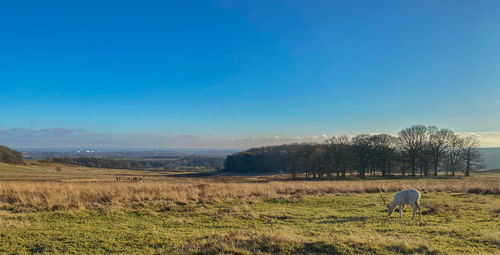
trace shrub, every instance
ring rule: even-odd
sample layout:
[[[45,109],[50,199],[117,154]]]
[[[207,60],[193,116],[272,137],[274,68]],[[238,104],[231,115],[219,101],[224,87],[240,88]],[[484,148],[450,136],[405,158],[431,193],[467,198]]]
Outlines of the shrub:
[[[2,162],[12,164],[20,164],[24,163],[22,154],[18,151],[11,149],[5,146],[1,146],[0,144],[0,162]]]

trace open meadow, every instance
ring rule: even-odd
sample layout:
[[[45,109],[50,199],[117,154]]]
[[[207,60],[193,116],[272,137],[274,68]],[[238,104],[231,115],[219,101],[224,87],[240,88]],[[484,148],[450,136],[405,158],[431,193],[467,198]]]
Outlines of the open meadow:
[[[0,2],[0,176],[0,255],[56,254],[364,254],[500,254],[500,0],[396,1],[236,1],[224,0],[202,1],[49,1],[17,0]]]
[[[355,180],[291,181],[281,176],[239,177],[219,176],[199,178],[176,177],[164,172],[98,169],[52,164],[43,165],[29,160],[26,165],[0,165],[0,254],[59,254],[76,253],[99,254],[253,254],[257,253],[268,254],[320,253],[327,254],[392,254],[499,254],[500,242],[500,174],[490,171],[467,178],[368,180]],[[411,222],[411,208],[407,207],[401,221],[397,211],[388,218],[380,196],[391,199],[395,192],[407,188],[421,189],[422,218]]]

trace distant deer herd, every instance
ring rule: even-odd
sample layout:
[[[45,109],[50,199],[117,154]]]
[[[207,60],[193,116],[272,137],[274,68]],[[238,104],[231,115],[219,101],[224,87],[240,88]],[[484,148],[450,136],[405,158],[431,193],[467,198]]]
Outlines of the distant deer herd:
[[[125,180],[130,181],[142,181],[142,178],[138,177],[126,177],[128,178],[123,178],[124,182]],[[122,178],[118,176],[114,178],[116,179],[114,180],[118,181],[122,181]]]

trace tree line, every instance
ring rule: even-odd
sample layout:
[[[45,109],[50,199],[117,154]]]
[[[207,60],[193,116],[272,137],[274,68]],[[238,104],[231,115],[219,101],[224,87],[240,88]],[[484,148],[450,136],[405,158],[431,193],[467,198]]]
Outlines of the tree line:
[[[222,169],[224,158],[220,157],[202,156],[185,156],[172,159],[155,159],[151,160],[123,159],[97,158],[76,158],[68,157],[54,158],[47,160],[70,165],[76,165],[88,167],[102,168],[123,169],[146,170],[160,170],[167,171],[190,170],[194,171],[209,170],[217,170]]]
[[[356,174],[361,178],[366,178],[367,174],[372,175],[391,176],[396,174],[416,176],[437,176],[439,171],[444,171],[446,175],[455,175],[456,171],[464,171],[466,176],[470,176],[470,170],[479,167],[481,162],[479,153],[477,149],[478,141],[476,137],[461,137],[448,129],[440,129],[435,126],[414,125],[399,132],[397,136],[385,134],[348,136],[331,137],[325,143],[313,144],[293,144],[255,148],[227,156],[223,166],[226,171],[245,173],[272,172],[289,172],[294,179],[299,175],[303,175],[307,178],[319,178],[336,176],[338,178],[345,178],[347,174]]]
[[[20,164],[24,162],[23,159],[22,153],[16,150],[8,148],[8,147],[0,145],[0,162],[2,162],[12,164]]]

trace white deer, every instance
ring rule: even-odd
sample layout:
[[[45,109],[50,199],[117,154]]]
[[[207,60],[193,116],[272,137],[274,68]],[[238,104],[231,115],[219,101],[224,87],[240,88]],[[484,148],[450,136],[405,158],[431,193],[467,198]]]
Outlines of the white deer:
[[[418,208],[420,219],[421,217],[421,211],[419,202],[421,195],[419,191],[415,189],[408,189],[406,190],[400,191],[395,194],[393,201],[389,204],[387,204],[385,199],[381,196],[384,203],[387,207],[388,215],[389,216],[393,213],[397,206],[399,207],[400,219],[402,218],[402,213],[404,209],[406,204],[409,204],[413,209],[413,215],[412,220],[414,220]]]

